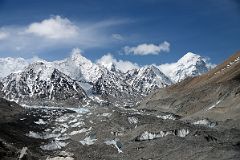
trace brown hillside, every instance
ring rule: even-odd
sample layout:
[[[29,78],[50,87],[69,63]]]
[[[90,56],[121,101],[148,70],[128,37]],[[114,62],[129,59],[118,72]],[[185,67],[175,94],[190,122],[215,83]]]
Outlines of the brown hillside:
[[[184,117],[190,117],[194,116],[201,117],[201,116],[220,120],[235,118],[238,118],[240,113],[240,75],[240,52],[238,52],[212,70],[205,74],[194,78],[189,78],[177,84],[167,88],[162,89],[146,98],[139,106],[139,108],[145,108],[152,109],[156,110],[160,112],[171,112],[180,115]]]

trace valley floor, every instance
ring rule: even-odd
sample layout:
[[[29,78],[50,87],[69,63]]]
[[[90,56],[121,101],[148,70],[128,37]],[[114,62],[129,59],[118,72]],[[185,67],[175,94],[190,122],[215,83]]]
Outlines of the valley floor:
[[[216,159],[221,160],[226,159],[240,159],[240,128],[236,127],[232,128],[221,122],[212,122],[207,119],[202,119],[192,122],[182,120],[179,116],[168,113],[162,113],[157,115],[153,110],[138,110],[129,108],[103,107],[98,106],[94,107],[73,109],[71,108],[64,109],[60,108],[38,107],[25,107],[25,111],[15,118],[6,122],[0,121],[0,159],[46,159],[50,160],[97,159],[129,159],[133,160],[156,159],[190,159],[194,160],[201,159]]]

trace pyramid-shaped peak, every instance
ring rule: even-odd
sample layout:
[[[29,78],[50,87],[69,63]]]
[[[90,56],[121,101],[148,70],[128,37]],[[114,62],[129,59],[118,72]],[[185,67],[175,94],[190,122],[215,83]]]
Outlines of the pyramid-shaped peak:
[[[192,62],[193,61],[197,61],[203,58],[199,55],[191,52],[188,52],[188,53],[183,56],[183,57],[178,60],[178,62],[185,63]]]

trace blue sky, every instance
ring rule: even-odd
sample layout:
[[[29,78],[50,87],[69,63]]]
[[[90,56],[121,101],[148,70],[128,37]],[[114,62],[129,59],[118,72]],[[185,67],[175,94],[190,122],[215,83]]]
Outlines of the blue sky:
[[[127,60],[142,65],[154,63],[157,64],[174,62],[189,51],[211,58],[211,62],[216,64],[221,62],[235,52],[239,50],[240,24],[240,1],[236,0],[203,0],[199,1],[189,0],[85,0],[20,0],[0,0],[0,57],[28,57],[37,56],[49,60],[61,59],[68,56],[73,48],[79,48],[83,51],[83,55],[94,61],[109,53],[119,60]]]

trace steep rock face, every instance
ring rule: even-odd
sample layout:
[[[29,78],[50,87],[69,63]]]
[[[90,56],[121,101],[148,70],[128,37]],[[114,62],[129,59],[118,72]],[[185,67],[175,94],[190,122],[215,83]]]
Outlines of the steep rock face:
[[[163,88],[172,84],[172,81],[165,75],[156,67],[152,65],[141,68],[142,69],[137,70],[129,71],[126,75],[127,82],[129,83],[131,87],[138,91],[140,94],[145,95],[146,95],[156,90],[156,89]]]
[[[111,102],[117,103],[122,102],[126,104],[127,103],[131,103],[135,102],[137,98],[140,98],[139,92],[136,91],[135,88],[134,88],[126,82],[124,74],[118,71],[106,71],[97,81],[93,86],[93,94],[97,95],[101,95],[103,99],[106,99],[110,101]]]
[[[84,91],[80,86],[77,81],[75,81],[58,70],[52,67],[51,64],[46,64],[39,62],[40,63],[35,63],[25,68],[23,72],[18,73],[14,73],[3,79],[3,86],[2,90],[4,93],[4,97],[11,99],[17,100],[21,102],[26,102],[31,101],[29,102],[46,103],[68,103],[77,101],[81,103],[87,97]]]
[[[115,68],[113,65],[110,70],[107,70],[97,81],[94,85],[93,89],[93,93],[96,94],[100,95],[105,99],[111,100],[119,102],[124,102],[124,104],[132,104],[137,101],[141,100],[141,98],[156,90],[157,89],[165,87],[171,84],[172,84],[171,80],[162,73],[159,69],[154,66],[149,66],[141,68],[142,69],[128,71],[127,73],[123,73]]]

